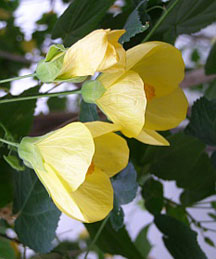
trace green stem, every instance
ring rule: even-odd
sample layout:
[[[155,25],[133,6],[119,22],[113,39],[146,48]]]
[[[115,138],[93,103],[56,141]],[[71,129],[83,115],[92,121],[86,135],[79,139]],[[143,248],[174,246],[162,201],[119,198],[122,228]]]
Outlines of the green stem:
[[[26,78],[33,77],[37,74],[35,73],[31,73],[33,74],[23,75],[25,76],[20,76],[12,78],[4,79],[5,80],[0,80],[0,83],[4,83],[13,81]]]
[[[148,41],[158,28],[161,24],[166,18],[168,14],[172,11],[174,7],[178,4],[179,0],[175,0],[165,12],[164,10],[164,12],[157,22],[152,29],[147,35],[142,42],[144,42]]]
[[[160,9],[164,11],[165,9],[166,11],[165,7],[159,6],[152,6],[154,7],[150,7],[150,8],[146,10],[147,13],[155,9]]]
[[[0,142],[2,142],[11,146],[17,147],[20,145],[17,143],[13,142],[0,138]]]
[[[107,222],[110,216],[108,215],[103,221],[100,226],[94,238],[90,244],[85,255],[84,259],[87,259],[87,257],[91,249],[92,248],[99,237]]]
[[[50,93],[41,94],[29,96],[15,97],[8,99],[0,99],[0,104],[5,103],[16,102],[20,101],[24,101],[28,100],[37,99],[43,97],[54,97],[61,96],[65,95],[63,96],[74,94],[80,94],[81,92],[80,88],[79,90],[65,91],[64,92]]]

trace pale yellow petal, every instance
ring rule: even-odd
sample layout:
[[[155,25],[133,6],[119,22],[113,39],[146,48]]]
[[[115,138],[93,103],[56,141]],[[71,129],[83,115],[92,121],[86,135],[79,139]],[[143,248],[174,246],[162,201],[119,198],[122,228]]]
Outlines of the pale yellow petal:
[[[141,132],[136,138],[138,140],[143,143],[152,145],[165,146],[169,146],[169,142],[162,136],[160,134],[153,130],[146,129],[144,128]]]
[[[187,113],[188,103],[183,91],[182,91],[179,87],[170,94],[169,95],[158,98],[154,98],[147,104],[146,113],[145,128],[151,129],[154,130],[166,130],[174,128],[179,125],[179,123],[185,119]]]
[[[119,73],[120,70],[123,71],[125,70],[126,60],[126,53],[123,47],[118,41],[121,36],[125,33],[125,30],[113,30],[109,32],[108,33],[108,37],[109,45],[113,45],[111,46],[114,47],[115,51],[115,54],[116,62],[109,66],[103,66],[103,68],[99,71],[104,72],[113,73],[117,71]],[[107,53],[105,57],[105,60],[108,60],[108,50]]]
[[[112,123],[99,121],[91,121],[93,122],[89,122],[85,123],[85,124],[91,133],[94,139],[95,138],[105,134],[112,132],[119,131],[120,129],[117,125]]]
[[[107,31],[100,29],[101,30],[96,30],[89,34],[85,37],[77,42],[68,49],[64,57],[63,68],[59,77],[71,77],[80,76],[93,75],[97,71],[99,66],[103,60],[106,52],[108,44],[107,35]]]
[[[126,140],[118,135],[114,133],[111,133],[98,137],[94,139],[95,143],[95,154],[93,158],[93,162],[95,166],[101,169],[110,177],[114,175],[119,172],[127,166],[129,157],[129,151]]]
[[[144,91],[144,86],[143,82],[137,73],[129,71],[126,73],[110,87],[106,91],[103,96],[96,101],[97,104],[108,117],[108,118],[118,126],[121,127],[121,131],[128,137],[133,137],[138,135],[143,127],[144,123],[144,115],[146,104],[146,99]]]
[[[36,170],[37,175],[45,187],[52,198],[56,206],[64,213],[70,217],[80,221],[89,223],[101,220],[106,217],[113,207],[113,191],[111,183],[108,176],[103,172],[99,169],[95,167],[94,172],[86,177],[85,182],[74,192],[73,192],[70,184],[65,182],[60,178],[58,173],[49,165],[45,164],[46,171],[42,171]]]
[[[88,223],[99,221],[105,218],[112,209],[113,207],[113,188],[108,176],[101,170],[98,168],[96,166],[94,172],[91,174],[86,176],[85,182],[78,188],[76,192],[72,193],[73,198],[79,207],[85,220],[84,221]],[[77,218],[75,214],[75,218],[80,219],[78,214]]]
[[[72,188],[69,183],[65,182],[59,175],[61,175],[55,171],[52,167],[45,163],[44,164],[46,171],[36,170],[38,169],[34,168],[35,172],[53,200],[55,204],[62,212],[75,219],[77,219],[81,221],[85,221],[85,218],[81,211],[79,207],[73,199],[72,194]]]
[[[90,166],[94,152],[94,144],[92,136],[90,132],[87,127],[83,124],[79,122],[75,122],[68,125],[45,136],[36,144],[45,162],[50,165],[59,173],[61,178],[68,182],[73,190],[76,190],[79,186],[85,180],[85,176],[89,166]]]
[[[127,61],[126,70],[132,70],[138,73],[146,84],[154,87],[156,96],[163,96],[171,92],[178,87],[179,83],[183,80],[184,76],[184,63],[180,51],[176,48],[169,44],[161,42],[149,42],[140,44],[126,51],[126,59]]]

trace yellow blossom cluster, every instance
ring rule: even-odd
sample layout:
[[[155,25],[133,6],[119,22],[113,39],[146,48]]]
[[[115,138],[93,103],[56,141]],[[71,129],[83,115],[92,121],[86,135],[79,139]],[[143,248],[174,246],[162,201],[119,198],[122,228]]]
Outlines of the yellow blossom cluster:
[[[52,68],[52,75],[49,79],[68,80],[93,75],[97,72],[101,73],[96,80],[96,86],[92,82],[86,85],[87,91],[91,98],[104,113],[112,123],[99,121],[85,123],[74,122],[62,128],[40,137],[31,138],[27,137],[23,138],[18,149],[19,155],[27,166],[33,168],[57,207],[63,212],[73,218],[88,223],[98,221],[106,217],[113,207],[113,190],[110,178],[125,168],[128,162],[129,152],[126,140],[113,132],[120,131],[129,138],[133,137],[146,144],[159,145],[169,145],[168,141],[157,132],[167,130],[175,127],[185,118],[188,105],[187,100],[179,85],[184,76],[184,63],[178,49],[166,43],[160,42],[149,42],[138,45],[126,51],[118,41],[124,30],[101,30],[94,31],[76,43],[66,50],[61,47],[52,48],[43,65],[43,69],[38,68],[39,72],[51,64]],[[91,89],[100,93],[91,93]],[[40,78],[46,78],[45,74]]]

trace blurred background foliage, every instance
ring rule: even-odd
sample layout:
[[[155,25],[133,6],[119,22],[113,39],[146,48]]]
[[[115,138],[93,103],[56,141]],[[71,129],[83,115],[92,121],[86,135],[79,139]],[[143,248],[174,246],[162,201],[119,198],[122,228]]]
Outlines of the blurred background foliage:
[[[96,28],[126,29],[126,33],[120,40],[126,49],[136,45],[145,40],[159,40],[174,44],[180,48],[186,61],[186,76],[182,84],[189,98],[190,106],[187,121],[172,131],[163,133],[171,143],[171,147],[155,147],[142,144],[133,139],[127,139],[130,149],[130,165],[112,180],[115,193],[114,208],[100,236],[91,248],[97,258],[106,258],[117,255],[132,259],[148,258],[152,246],[148,238],[148,230],[154,224],[162,234],[164,245],[174,259],[209,258],[197,242],[197,232],[208,245],[215,248],[216,226],[216,198],[215,193],[216,171],[216,15],[216,0],[182,0],[176,1],[148,0],[126,0],[122,1],[108,0],[49,0],[49,9],[35,22],[33,30],[27,34],[17,22],[17,10],[24,4],[30,4],[32,0],[0,0],[0,79],[17,76],[23,71],[34,71],[36,63],[43,57],[51,43],[63,42],[66,48]],[[1,170],[0,175],[0,258],[9,259],[30,257],[26,251],[29,247],[36,253],[30,258],[81,258],[87,247],[95,237],[102,223],[85,224],[87,231],[74,240],[59,240],[55,233],[59,221],[60,213],[53,203],[33,172],[24,168],[13,149],[0,145]],[[55,97],[46,101],[47,113],[34,112],[41,104],[33,100],[7,104],[0,104],[0,133],[2,138],[18,141],[25,135],[40,135],[75,120],[88,121],[106,118],[94,106],[72,99]],[[141,229],[136,238],[132,240],[124,222],[124,205],[129,203],[136,197],[141,207],[152,215],[152,222]],[[173,181],[181,191],[177,201],[165,195],[165,181]],[[46,91],[58,90],[62,87],[66,89],[79,88],[79,84],[64,83],[45,86]],[[35,80],[32,86],[38,86],[18,93],[24,95],[35,94],[42,91],[44,86]],[[14,84],[7,83],[0,85],[1,96],[11,95]],[[152,31],[160,18],[175,2],[178,2],[157,29]],[[195,217],[191,211],[200,208],[206,210],[205,219]],[[55,6],[57,2],[66,10],[62,13],[58,12]],[[194,95],[199,98],[193,105]]]

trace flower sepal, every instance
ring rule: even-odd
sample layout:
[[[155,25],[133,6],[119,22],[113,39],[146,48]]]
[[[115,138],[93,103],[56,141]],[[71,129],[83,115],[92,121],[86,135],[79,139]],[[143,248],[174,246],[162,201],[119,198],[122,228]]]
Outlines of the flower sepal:
[[[35,138],[29,137],[24,137],[18,147],[18,154],[19,156],[23,161],[26,166],[33,169],[35,166],[35,165],[41,170],[45,170],[43,162],[43,159],[38,148],[35,144],[39,139],[42,139],[39,137],[33,137]]]

